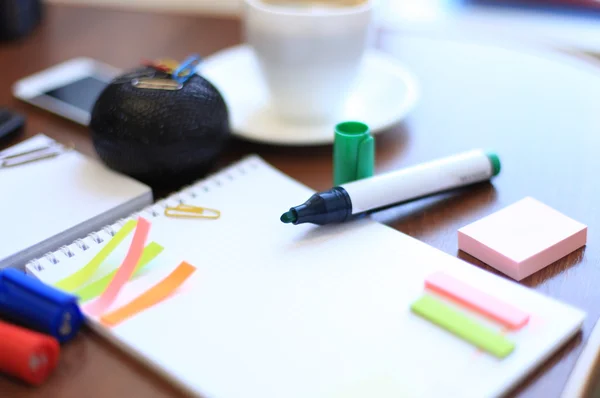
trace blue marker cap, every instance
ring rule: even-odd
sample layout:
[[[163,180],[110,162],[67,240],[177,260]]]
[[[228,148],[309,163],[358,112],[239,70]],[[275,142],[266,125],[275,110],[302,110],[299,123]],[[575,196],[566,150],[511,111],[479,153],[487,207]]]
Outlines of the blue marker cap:
[[[63,292],[40,281],[33,277],[13,268],[8,268],[0,271],[0,317],[19,325],[52,336],[62,343],[70,340],[77,334],[83,322],[83,316],[77,302],[77,297]]]

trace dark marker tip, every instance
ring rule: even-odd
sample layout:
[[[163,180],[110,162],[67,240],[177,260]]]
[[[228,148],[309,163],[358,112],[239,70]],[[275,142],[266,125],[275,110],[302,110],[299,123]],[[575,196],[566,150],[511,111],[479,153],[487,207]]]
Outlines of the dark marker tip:
[[[292,223],[296,221],[298,219],[292,211],[288,211],[281,216],[280,220],[284,223]]]

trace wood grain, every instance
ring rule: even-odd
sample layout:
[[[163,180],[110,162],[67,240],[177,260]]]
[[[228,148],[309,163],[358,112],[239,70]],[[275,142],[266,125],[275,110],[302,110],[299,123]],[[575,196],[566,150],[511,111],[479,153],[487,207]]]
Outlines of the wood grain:
[[[491,148],[497,151],[503,161],[503,171],[494,181],[381,212],[375,217],[380,221],[474,265],[496,272],[475,259],[457,250],[456,229],[526,196],[533,196],[589,226],[588,245],[521,282],[544,294],[586,310],[588,314],[582,332],[522,383],[510,396],[558,398],[600,313],[600,249],[597,244],[597,232],[600,227],[600,185],[595,182],[600,168],[600,68],[571,56],[526,48],[517,49],[420,37],[411,37],[388,30],[379,33],[377,45],[395,56],[413,70],[419,79],[422,91],[420,104],[403,123],[377,137],[377,172],[395,169],[475,147]],[[90,56],[121,68],[136,66],[141,59],[167,57],[180,59],[193,52],[208,55],[242,40],[240,23],[234,19],[115,11],[78,7],[50,6],[43,24],[34,34],[18,42],[0,43],[0,104],[25,113],[29,117],[25,133],[19,140],[43,132],[63,142],[73,142],[79,151],[96,157],[85,128],[17,101],[11,97],[10,87],[17,79],[76,56]],[[75,341],[64,346],[59,369],[44,386],[34,389],[0,375],[0,396],[25,398],[52,397],[176,397],[184,395],[90,332],[84,331]],[[331,183],[331,146],[291,148],[248,143],[234,139],[216,167],[221,167],[248,153],[257,153],[284,172],[315,189],[326,189]]]
[[[599,369],[598,364],[600,360],[600,324],[597,322],[588,338],[582,351],[578,358],[574,368],[570,375],[567,383],[560,397],[565,398],[587,396],[594,393],[594,389],[598,390],[598,373]],[[599,391],[596,391],[592,396],[597,397]]]

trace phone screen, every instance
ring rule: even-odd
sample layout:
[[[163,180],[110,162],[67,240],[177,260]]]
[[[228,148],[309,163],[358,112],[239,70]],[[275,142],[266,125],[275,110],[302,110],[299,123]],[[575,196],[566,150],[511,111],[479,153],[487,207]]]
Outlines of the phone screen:
[[[90,113],[99,95],[108,83],[97,78],[93,77],[86,77],[69,84],[49,91],[42,94],[76,107]]]

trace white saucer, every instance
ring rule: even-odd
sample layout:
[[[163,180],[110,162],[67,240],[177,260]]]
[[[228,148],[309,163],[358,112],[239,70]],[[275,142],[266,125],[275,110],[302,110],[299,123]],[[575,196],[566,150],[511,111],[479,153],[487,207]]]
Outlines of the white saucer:
[[[332,143],[334,138],[333,129],[336,123],[348,120],[362,121],[368,125],[374,134],[383,131],[402,120],[414,106],[419,96],[419,90],[415,77],[395,59],[377,50],[369,50],[365,58],[364,66],[354,91],[348,100],[341,114],[329,123],[307,125],[291,124],[275,115],[269,105],[267,90],[260,75],[253,50],[247,45],[241,45],[224,50],[204,59],[197,72],[214,84],[221,92],[229,108],[232,133],[238,137],[257,142],[284,145],[319,145]]]

